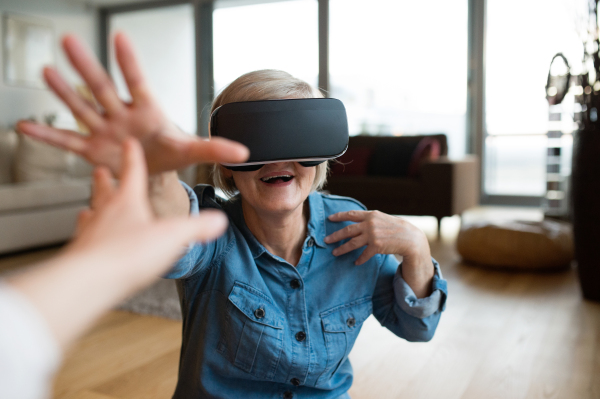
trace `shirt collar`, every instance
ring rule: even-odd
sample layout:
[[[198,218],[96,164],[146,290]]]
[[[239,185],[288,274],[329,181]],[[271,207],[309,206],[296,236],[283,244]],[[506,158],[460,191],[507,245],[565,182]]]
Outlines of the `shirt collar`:
[[[326,245],[324,241],[326,229],[325,228],[325,220],[323,200],[321,194],[317,192],[313,192],[308,196],[309,208],[309,219],[307,229],[308,236],[313,238],[316,245],[324,248]],[[240,198],[237,196],[227,201],[224,207],[234,223],[244,236],[254,259],[259,257],[268,250],[257,240],[247,226],[243,214]]]

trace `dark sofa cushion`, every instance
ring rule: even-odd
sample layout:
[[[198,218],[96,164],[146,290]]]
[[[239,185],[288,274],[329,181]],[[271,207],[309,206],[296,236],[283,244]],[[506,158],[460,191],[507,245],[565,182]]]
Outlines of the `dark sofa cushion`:
[[[422,163],[428,160],[434,160],[440,157],[440,144],[435,138],[425,137],[418,141],[399,140],[396,142],[390,142],[378,144],[372,156],[368,169],[368,174],[374,176],[405,177],[417,177],[419,168]]]

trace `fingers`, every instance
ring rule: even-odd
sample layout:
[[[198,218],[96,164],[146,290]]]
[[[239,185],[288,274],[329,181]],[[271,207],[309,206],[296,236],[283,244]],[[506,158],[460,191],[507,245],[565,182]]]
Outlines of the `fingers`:
[[[114,40],[116,57],[126,83],[129,89],[133,102],[143,102],[149,100],[151,97],[139,64],[136,59],[132,44],[124,33],[120,32],[116,34]]]
[[[182,157],[191,164],[202,162],[216,162],[239,163],[246,161],[249,156],[249,152],[248,148],[241,144],[233,141],[221,138],[214,138],[209,141],[198,139],[190,142],[182,152]]]
[[[142,198],[147,199],[148,193],[148,173],[143,150],[140,143],[134,139],[127,139],[123,144],[123,148],[122,163],[123,167],[120,178],[121,178],[122,188],[126,195],[130,195],[138,200]]]
[[[348,238],[355,237],[361,234],[361,226],[358,224],[351,224],[335,232],[328,236],[324,239],[326,243],[331,244],[329,243],[334,243]]]
[[[367,237],[365,235],[361,235],[354,238],[339,247],[334,249],[332,252],[334,256],[339,256],[353,251],[366,245],[367,245],[368,241]]]
[[[66,104],[76,117],[80,119],[90,130],[97,131],[101,129],[104,123],[102,118],[96,110],[91,106],[89,102],[85,100],[80,96],[65,82],[57,71],[48,67],[44,69],[44,77],[49,86],[60,99]]]
[[[88,148],[88,142],[85,136],[73,131],[57,129],[44,125],[42,125],[26,121],[20,121],[17,125],[17,130],[20,132],[38,140],[62,149],[73,152],[79,155],[84,155]]]
[[[204,242],[215,239],[224,233],[229,221],[223,212],[215,210],[207,210],[202,212],[196,217],[189,217],[159,221],[159,224],[163,226],[160,230],[171,232],[168,239],[175,240],[172,244],[181,246],[186,245],[193,241],[197,241]],[[166,240],[167,234],[164,235]]]
[[[90,88],[98,102],[102,105],[108,114],[115,114],[125,107],[117,94],[113,83],[104,69],[93,54],[86,48],[72,35],[66,35],[62,41],[63,47],[71,63],[83,78]]]
[[[368,211],[364,211],[350,210],[352,211],[340,212],[336,213],[329,216],[329,220],[335,222],[349,221],[356,222],[360,222],[364,221],[370,212]]]
[[[363,264],[378,253],[374,246],[370,245],[362,252],[362,253],[359,257],[355,262],[355,265],[361,265]]]
[[[113,183],[112,176],[109,170],[105,167],[97,167],[94,171],[93,178],[94,182],[93,187],[93,191],[91,201],[91,207],[95,210],[102,209],[110,200],[114,195],[116,189]]]

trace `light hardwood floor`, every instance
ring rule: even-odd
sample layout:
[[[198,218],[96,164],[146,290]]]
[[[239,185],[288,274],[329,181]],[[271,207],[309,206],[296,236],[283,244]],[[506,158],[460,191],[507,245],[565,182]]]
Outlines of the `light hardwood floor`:
[[[372,317],[367,320],[350,357],[355,371],[355,382],[350,392],[353,399],[382,398],[506,399],[531,398],[600,399],[600,304],[582,301],[575,269],[557,273],[514,273],[485,270],[462,264],[454,249],[454,242],[458,226],[457,218],[444,220],[442,240],[435,240],[435,221],[428,218],[409,218],[424,229],[431,239],[433,255],[440,261],[449,284],[448,308],[443,315],[434,339],[428,343],[409,343],[399,339],[380,326]],[[179,351],[181,322],[114,311],[106,315],[68,354],[55,383],[55,398],[76,399],[131,399],[169,398],[175,386]],[[0,270],[14,267],[53,254],[53,249],[42,252],[0,259]],[[468,217],[504,218],[507,212],[486,209],[473,212]],[[535,219],[540,215],[526,211],[517,214],[513,209],[509,215]]]

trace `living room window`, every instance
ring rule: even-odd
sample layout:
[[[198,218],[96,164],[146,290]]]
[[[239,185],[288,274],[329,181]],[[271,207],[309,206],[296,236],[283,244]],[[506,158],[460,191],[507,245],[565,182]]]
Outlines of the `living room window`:
[[[586,3],[569,0],[487,0],[486,43],[486,73],[485,92],[486,130],[484,144],[484,192],[488,197],[513,196],[539,198],[546,193],[546,156],[548,141],[546,134],[551,126],[549,122],[549,111],[545,90],[548,69],[552,58],[556,53],[561,52],[566,56],[574,68],[572,72],[577,74],[583,52],[580,34],[584,26],[578,26],[584,13],[576,7]],[[573,139],[570,133],[561,138],[565,154],[569,155]],[[570,158],[563,159],[565,168],[570,168]],[[569,123],[563,120],[562,127]]]
[[[230,6],[231,2],[222,1],[215,3],[213,18],[214,87],[216,94],[235,79],[245,73],[261,69],[278,69],[283,70],[315,86],[317,85],[319,68],[318,51],[318,4],[316,0],[293,0],[237,6]]]
[[[375,0],[330,0],[329,52],[330,96],[341,99],[347,108],[351,135],[363,134],[378,135],[407,135],[444,133],[448,136],[450,157],[459,157],[465,154],[467,141],[465,123],[467,88],[467,0],[436,0],[427,2]]]

